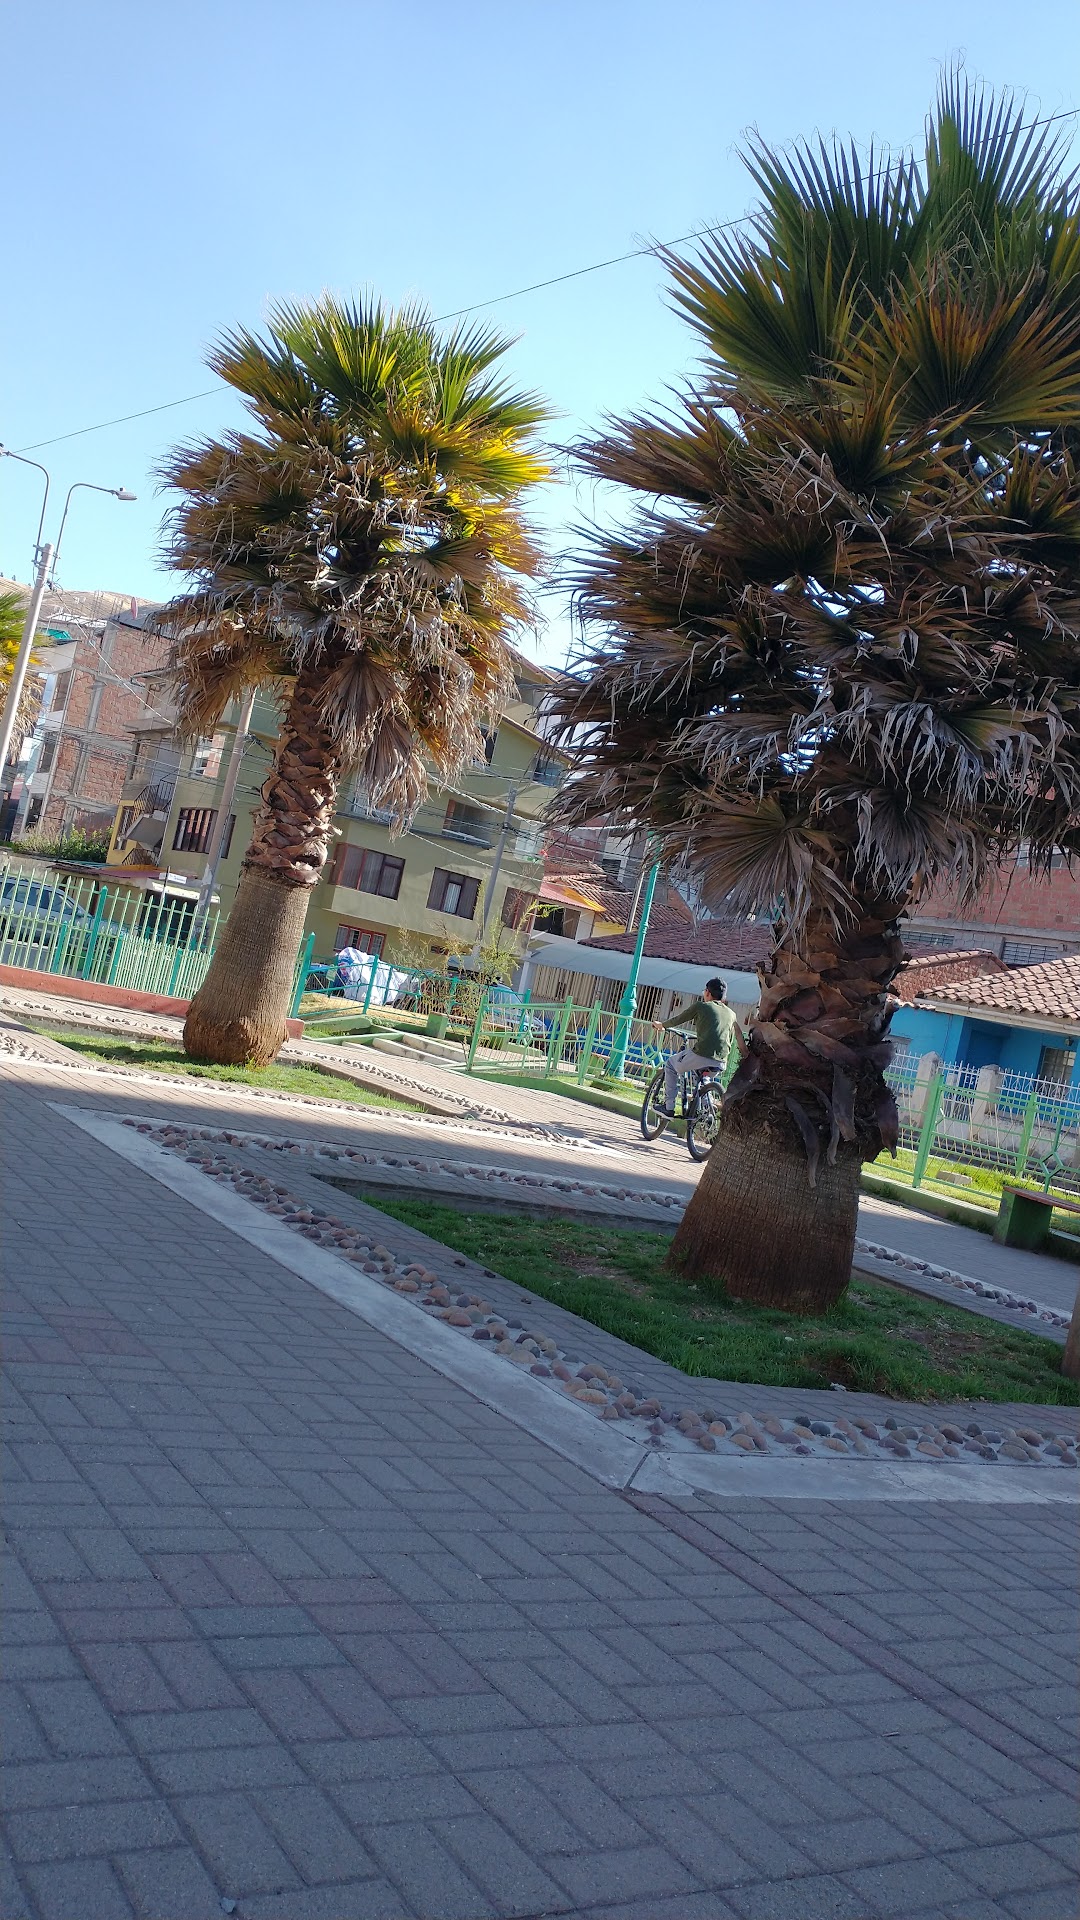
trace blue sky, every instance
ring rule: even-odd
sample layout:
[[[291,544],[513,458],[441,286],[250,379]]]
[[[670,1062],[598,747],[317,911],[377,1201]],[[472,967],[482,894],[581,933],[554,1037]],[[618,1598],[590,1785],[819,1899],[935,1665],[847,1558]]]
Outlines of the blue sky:
[[[0,321],[0,441],[16,449],[211,387],[201,355],[220,328],[259,323],[272,299],[373,286],[389,303],[420,296],[438,315],[633,247],[745,213],[753,198],[737,149],[752,124],[772,143],[834,128],[863,142],[918,143],[941,66],[962,55],[971,74],[1028,91],[1033,116],[1079,105],[1080,11],[1073,0],[910,0],[900,9],[854,0],[750,0],[457,0],[383,0],[187,0],[175,8],[118,0],[44,2],[6,15],[8,86],[4,109],[5,177],[21,188],[3,223],[9,292]],[[491,308],[489,317],[520,337],[508,359],[516,379],[549,395],[566,438],[661,392],[691,362],[692,341],[665,303],[662,270],[647,257]],[[74,479],[133,488],[136,506],[77,494],[59,571],[63,583],[162,598],[181,584],[158,566],[158,531],[164,504],[152,472],[173,441],[235,424],[240,412],[224,389],[208,399],[40,449],[59,499]],[[0,572],[26,579],[41,496],[37,474],[0,460]],[[590,503],[568,486],[550,490],[541,514],[554,544]],[[567,631],[555,608],[541,657],[559,657]]]

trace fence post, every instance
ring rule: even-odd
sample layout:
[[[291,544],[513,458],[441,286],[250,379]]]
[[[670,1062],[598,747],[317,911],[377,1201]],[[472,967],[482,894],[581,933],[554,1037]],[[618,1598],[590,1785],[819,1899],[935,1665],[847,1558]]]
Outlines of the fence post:
[[[294,1019],[298,1017],[300,1004],[305,989],[315,942],[315,934],[313,930],[306,940],[296,981],[289,1017]]]
[[[531,1001],[531,989],[525,989],[521,996],[521,1009],[516,1040],[517,1045],[523,1045],[527,1036],[531,1032],[529,1009]]]
[[[371,958],[372,962],[361,1011],[364,1016],[368,1013],[376,981],[379,962],[379,954],[372,951]]]
[[[1023,1177],[1026,1169],[1027,1159],[1036,1120],[1038,1116],[1038,1094],[1033,1090],[1026,1105],[1018,1145],[1013,1177],[1018,1179]]]
[[[912,1178],[912,1188],[918,1188],[924,1178],[933,1143],[941,1107],[945,1080],[944,1074],[940,1070],[934,1075],[927,1100],[915,1160]]]
[[[601,1002],[598,998],[591,1009],[584,1042],[577,1070],[576,1082],[580,1087],[584,1084],[591,1059],[601,1012]]]
[[[190,949],[190,935],[187,943],[177,941],[174,957],[167,988],[168,997],[174,996],[182,963]]]
[[[477,1013],[472,1030],[466,1063],[466,1071],[472,1073],[476,1054],[480,1043],[483,1022],[488,1000],[489,988],[485,986],[482,991]]]
[[[563,1004],[558,1024],[553,1033],[549,1046],[545,1071],[548,1076],[557,1073],[568,1026],[573,1009],[572,996],[568,995]]]
[[[97,945],[106,902],[106,890],[103,884],[99,892],[83,962],[78,977],[86,981],[90,977],[95,951]]]

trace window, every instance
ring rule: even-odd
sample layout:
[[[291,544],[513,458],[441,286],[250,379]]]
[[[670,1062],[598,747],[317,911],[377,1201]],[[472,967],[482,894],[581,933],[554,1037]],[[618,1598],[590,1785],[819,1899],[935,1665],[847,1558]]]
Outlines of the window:
[[[1037,1078],[1042,1081],[1066,1087],[1071,1081],[1076,1060],[1076,1047],[1042,1047],[1037,1072]]]
[[[40,751],[35,772],[40,773],[47,773],[51,768],[55,759],[59,736],[54,731],[45,735]]]
[[[484,809],[454,800],[448,806],[444,823],[444,832],[486,845],[490,844],[490,815]]]
[[[531,780],[556,789],[562,785],[566,771],[565,762],[553,754],[542,751],[537,753],[530,770]]]
[[[383,933],[342,923],[337,926],[334,944],[334,952],[340,952],[347,947],[381,957],[384,947],[385,937]]]
[[[216,809],[202,808],[184,808],[179,811],[173,845],[173,850],[203,854],[208,851],[216,818]]]
[[[507,888],[502,905],[502,923],[504,927],[514,930],[529,926],[536,903],[535,897],[524,890],[513,888]]]
[[[398,898],[404,864],[403,859],[349,844],[343,844],[338,847],[331,872],[331,883],[391,899]]]
[[[1001,957],[1008,966],[1020,966],[1061,959],[1067,950],[1061,941],[1050,944],[1026,941],[1007,941],[1003,945]]]
[[[442,912],[471,920],[474,916],[479,890],[479,880],[473,877],[436,868],[433,873],[427,904],[428,908],[437,912]]]
[[[63,711],[66,707],[70,694],[73,677],[73,671],[70,669],[60,672],[57,676],[54,688],[51,706],[53,711]]]
[[[215,779],[219,776],[223,751],[225,746],[225,735],[217,733],[210,738],[200,738],[193,752],[190,771],[191,777]]]

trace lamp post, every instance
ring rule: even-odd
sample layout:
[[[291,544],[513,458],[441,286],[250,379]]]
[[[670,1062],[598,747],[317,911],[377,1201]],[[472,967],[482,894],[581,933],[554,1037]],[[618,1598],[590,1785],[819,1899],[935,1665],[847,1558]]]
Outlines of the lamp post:
[[[613,1079],[621,1078],[625,1065],[631,1022],[635,1012],[637,984],[651,909],[660,870],[659,862],[655,862],[649,872],[644,891],[637,937],[628,977],[618,1008],[618,1023],[608,1069]]]
[[[0,457],[11,457],[36,468],[45,475],[46,483],[35,550],[36,574],[29,602],[20,645],[0,720],[0,772],[7,763],[16,717],[24,686],[44,594],[53,568],[58,560],[60,544],[69,510],[72,493],[79,488],[100,491],[111,495],[122,502],[133,502],[137,496],[125,488],[108,488],[92,483],[74,483],[68,491],[55,544],[40,544],[51,478],[43,466],[5,448],[0,448]]]

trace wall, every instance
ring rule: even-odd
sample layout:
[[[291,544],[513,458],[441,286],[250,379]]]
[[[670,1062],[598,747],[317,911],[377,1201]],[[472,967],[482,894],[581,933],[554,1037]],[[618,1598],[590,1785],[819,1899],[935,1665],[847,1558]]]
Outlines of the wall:
[[[911,932],[922,945],[934,944],[931,936],[941,931],[954,946],[986,946],[1013,964],[1033,963],[1080,950],[1080,868],[1072,873],[1061,863],[1047,876],[1035,877],[1020,863],[995,875],[974,906],[961,908],[945,888],[933,891],[907,923]]]
[[[44,800],[34,831],[51,834],[67,832],[85,813],[100,813],[116,806],[125,780],[131,748],[131,729],[145,713],[148,691],[133,676],[159,667],[169,646],[160,636],[146,634],[138,620],[121,614],[83,629],[74,623],[71,628],[73,650],[57,649],[56,662],[72,660],[68,697],[61,713],[54,709],[43,716],[44,732],[58,731],[58,745],[47,779],[39,775],[31,783],[31,796]]]
[[[912,1058],[931,1052],[938,1054],[945,1065],[957,1064],[977,1068],[994,1063],[1009,1072],[1034,1076],[1038,1071],[1042,1049],[1077,1045],[1077,1057],[1071,1077],[1072,1084],[1080,1087],[1080,1045],[1060,1031],[1041,1031],[952,1014],[905,1006],[895,1013],[890,1030],[895,1039],[907,1039]]]

